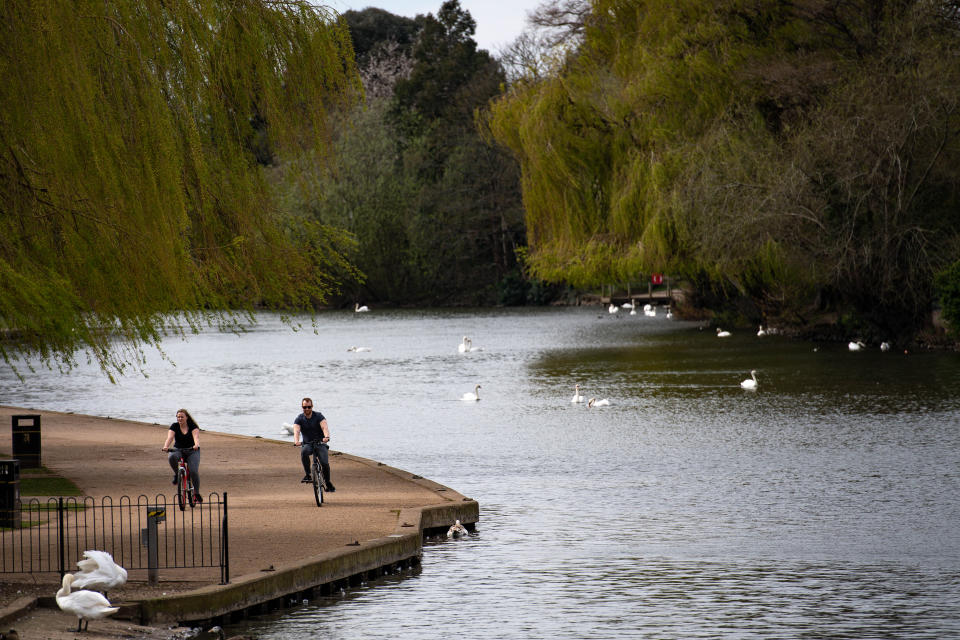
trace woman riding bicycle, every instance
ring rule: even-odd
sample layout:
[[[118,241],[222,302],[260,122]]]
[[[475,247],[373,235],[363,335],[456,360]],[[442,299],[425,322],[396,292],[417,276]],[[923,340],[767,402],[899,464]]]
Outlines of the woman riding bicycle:
[[[169,452],[168,461],[174,473],[173,484],[177,484],[177,470],[180,459],[184,459],[194,486],[197,502],[202,502],[199,489],[199,475],[200,453],[199,433],[200,428],[186,409],[179,409],[176,414],[177,422],[171,424],[166,440],[161,451]],[[171,444],[175,444],[175,449],[171,450]]]

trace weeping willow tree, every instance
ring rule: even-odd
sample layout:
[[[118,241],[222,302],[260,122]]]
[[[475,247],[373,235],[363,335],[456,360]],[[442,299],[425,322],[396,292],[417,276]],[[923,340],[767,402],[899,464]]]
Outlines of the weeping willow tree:
[[[5,0],[0,5],[0,185],[4,205],[0,218],[0,327],[5,335],[0,351],[8,364],[37,353],[44,361],[69,366],[81,346],[87,348],[107,372],[122,368],[184,319],[194,328],[206,320],[230,321],[234,311],[258,307],[301,308],[326,298],[335,284],[330,275],[345,268],[349,239],[337,231],[310,223],[276,206],[263,174],[263,166],[306,156],[322,159],[327,145],[327,110],[353,102],[359,91],[349,34],[333,13],[301,0],[139,0],[25,3]]]
[[[891,0],[846,2],[749,0],[704,1],[593,0],[580,43],[554,74],[520,81],[492,107],[488,124],[495,138],[510,147],[521,161],[531,266],[538,276],[585,286],[630,279],[638,273],[660,271],[689,275],[753,299],[763,313],[791,315],[802,320],[805,310],[818,305],[855,313],[884,332],[908,333],[922,324],[932,301],[931,277],[956,255],[960,233],[958,214],[958,56],[957,3]]]

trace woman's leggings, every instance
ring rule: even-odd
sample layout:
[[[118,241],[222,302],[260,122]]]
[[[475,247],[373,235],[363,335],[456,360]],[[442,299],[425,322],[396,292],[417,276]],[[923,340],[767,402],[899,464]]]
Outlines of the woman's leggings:
[[[182,454],[185,457],[187,466],[192,480],[195,492],[200,494],[199,483],[199,474],[200,454],[199,450],[188,449],[181,451],[170,451],[168,455],[168,461],[175,474]]]

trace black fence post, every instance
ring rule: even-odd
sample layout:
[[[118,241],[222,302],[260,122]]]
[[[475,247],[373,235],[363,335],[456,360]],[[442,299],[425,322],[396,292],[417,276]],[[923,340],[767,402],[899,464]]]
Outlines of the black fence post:
[[[223,492],[223,514],[221,530],[221,584],[229,584],[229,547],[228,524],[227,492]]]
[[[65,514],[64,501],[63,497],[58,497],[58,523],[59,569],[61,582],[65,575],[65,538],[66,534],[65,529]]]

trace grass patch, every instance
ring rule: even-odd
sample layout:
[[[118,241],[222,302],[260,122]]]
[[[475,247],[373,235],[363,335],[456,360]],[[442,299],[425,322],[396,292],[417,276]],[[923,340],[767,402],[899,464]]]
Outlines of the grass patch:
[[[35,478],[21,476],[20,482],[21,496],[79,496],[84,493],[70,480],[60,476],[35,477]]]

